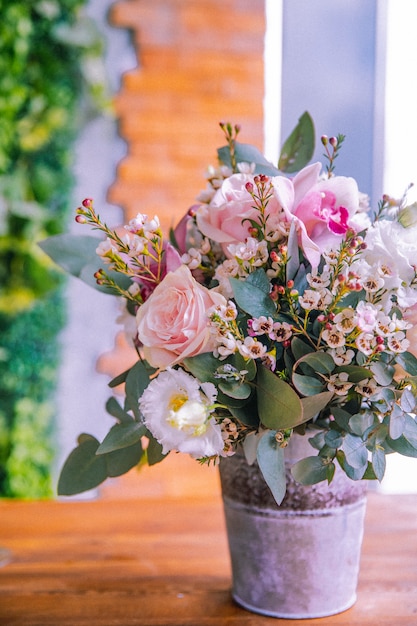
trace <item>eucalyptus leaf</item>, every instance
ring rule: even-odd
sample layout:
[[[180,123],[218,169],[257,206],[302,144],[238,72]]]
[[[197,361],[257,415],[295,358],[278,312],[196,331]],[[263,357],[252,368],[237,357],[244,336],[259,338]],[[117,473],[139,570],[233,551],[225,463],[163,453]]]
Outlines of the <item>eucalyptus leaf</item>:
[[[403,435],[405,427],[406,421],[406,414],[397,404],[393,404],[389,422],[389,434],[391,439],[397,439]]]
[[[278,505],[281,504],[286,492],[286,479],[285,466],[284,449],[279,446],[275,439],[274,432],[267,431],[260,440],[257,449],[257,459],[260,470]]]
[[[326,432],[324,437],[325,443],[329,448],[336,449],[340,448],[343,443],[343,436],[339,431],[332,429]]]
[[[395,371],[394,367],[387,364],[382,361],[378,361],[370,365],[371,370],[377,383],[382,386],[386,386],[392,383]]]
[[[106,405],[106,410],[110,415],[114,417],[121,422],[126,423],[133,423],[133,417],[127,413],[119,404],[115,397],[112,396],[107,400]]]
[[[328,353],[319,351],[306,354],[298,359],[294,365],[294,371],[298,369],[302,364],[307,364],[312,370],[325,375],[331,374],[335,368],[335,364],[333,359]]]
[[[343,372],[348,373],[349,381],[354,383],[358,383],[366,379],[372,378],[373,374],[369,370],[369,369],[364,367],[353,365],[338,366],[335,370],[335,373],[339,373]]]
[[[258,367],[257,386],[257,390],[258,410],[260,419],[263,425],[273,430],[288,429],[304,422],[303,410],[300,398],[287,382],[285,382],[264,366]]]
[[[327,391],[310,396],[302,398],[301,402],[303,409],[303,420],[306,421],[314,417],[329,404],[333,397],[333,392]]]
[[[150,435],[148,446],[146,450],[147,458],[148,465],[151,466],[156,464],[162,461],[168,454],[163,454],[162,449],[162,445],[154,438]]]
[[[97,456],[96,452],[99,446],[99,441],[90,435],[84,434],[79,437],[79,444],[70,454],[64,464],[58,482],[57,491],[59,495],[66,495],[68,496],[87,491],[96,487],[104,481],[108,477],[106,461],[104,457]]]
[[[346,457],[343,451],[339,449],[337,453],[337,459],[341,467],[348,477],[353,480],[360,480],[366,477],[368,479],[375,479],[376,477],[374,474],[372,466],[369,462],[365,465],[360,468],[355,468],[350,465],[347,461]]]
[[[83,268],[95,260],[99,260],[96,253],[96,249],[100,242],[99,238],[87,235],[60,234],[49,237],[38,244],[45,253],[58,265],[67,272],[79,278]]]
[[[246,162],[245,163],[255,164],[255,174],[264,174],[270,176],[277,176],[280,172],[273,164],[269,162],[261,152],[254,146],[250,144],[246,144],[235,142],[235,157],[236,163]],[[220,162],[230,167],[232,166],[232,163],[230,153],[230,149],[227,145],[218,149],[218,157]]]
[[[295,220],[292,220],[289,233],[287,246],[288,250],[287,254],[289,259],[286,266],[286,277],[287,281],[293,279],[296,275],[300,265],[299,258],[299,254],[298,237]]]
[[[294,373],[292,377],[292,381],[297,391],[304,396],[313,396],[322,392],[324,388],[324,383],[320,380],[311,376],[302,375],[300,374]]]
[[[400,403],[401,408],[406,412],[409,413],[413,412],[416,406],[416,399],[414,395],[410,389],[406,388],[405,388],[402,393]]]
[[[110,430],[97,450],[96,454],[100,455],[126,448],[140,441],[141,437],[145,435],[146,431],[146,427],[142,424],[131,420],[130,422],[126,423],[115,424]]]
[[[246,460],[249,465],[253,465],[257,458],[257,451],[259,442],[261,438],[259,434],[252,432],[247,435],[242,443],[242,446]]]
[[[307,354],[314,352],[314,348],[309,344],[304,341],[295,335],[291,341],[291,350],[293,354],[296,361],[298,361]]]
[[[314,152],[315,142],[315,133],[313,121],[308,112],[304,112],[302,116],[298,119],[298,124],[284,143],[279,159],[278,167],[282,172],[291,173],[301,170],[312,158]]]
[[[233,381],[224,381],[219,383],[218,387],[224,394],[232,398],[246,400],[251,394],[251,387],[246,383],[239,382]]]
[[[186,358],[183,360],[183,364],[190,373],[201,382],[210,382],[218,384],[218,380],[215,377],[215,373],[219,365],[219,361],[211,352],[207,352],[195,356]]]
[[[349,426],[352,432],[359,437],[363,437],[365,433],[369,428],[373,426],[374,422],[374,415],[369,411],[364,411],[363,413],[359,413],[352,416],[349,420]]]
[[[388,437],[386,438],[387,443],[393,451],[405,456],[410,457],[417,458],[417,446],[412,445],[404,436],[400,436],[399,438],[395,439]]]
[[[406,372],[412,376],[417,376],[417,359],[412,353],[408,352],[397,354],[396,359],[396,363],[398,363]]]
[[[291,469],[291,473],[296,481],[304,485],[312,485],[329,479],[329,463],[319,456],[309,456],[297,462]]]
[[[253,272],[248,275],[246,279],[246,282],[258,288],[263,291],[267,295],[269,295],[271,286],[267,275],[264,269],[260,268]]]
[[[125,410],[132,410],[137,420],[141,421],[138,402],[144,391],[149,384],[151,375],[156,371],[155,369],[150,367],[145,361],[139,360],[129,371],[126,377],[125,388],[125,392],[126,396],[125,401]]]
[[[368,462],[368,453],[365,442],[363,441],[361,437],[348,433],[344,438],[343,444],[341,447],[346,457],[348,464],[355,469],[361,470],[361,469],[366,467]]]
[[[137,465],[138,465],[143,455],[143,451],[140,440],[134,444],[134,445],[105,454],[103,457],[106,463],[107,471],[109,477],[116,477],[124,474]]]
[[[249,315],[256,318],[263,316],[269,317],[270,316],[274,317],[276,314],[276,305],[267,293],[256,285],[247,280],[241,280],[234,278],[230,278],[229,281],[233,290],[235,300],[238,306]]]
[[[382,481],[385,473],[386,467],[386,457],[385,452],[382,448],[377,446],[372,453],[372,465],[376,476],[379,481]]]

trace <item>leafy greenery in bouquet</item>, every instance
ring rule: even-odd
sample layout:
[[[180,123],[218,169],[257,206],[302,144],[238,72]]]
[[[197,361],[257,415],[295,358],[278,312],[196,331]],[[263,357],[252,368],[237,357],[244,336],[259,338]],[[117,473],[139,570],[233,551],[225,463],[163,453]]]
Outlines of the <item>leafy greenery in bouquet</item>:
[[[314,151],[314,125],[306,112],[284,145],[277,169],[255,147],[237,142],[238,127],[221,123],[227,144],[218,150],[219,166],[208,170],[207,186],[166,241],[157,218],[141,214],[127,224],[124,237],[101,222],[90,198],[83,201],[75,219],[103,232],[106,238],[97,245],[96,237],[62,235],[41,243],[45,251],[68,271],[115,295],[124,303],[125,328],[138,352],[138,363],[110,383],[110,388],[125,384],[124,406],[111,396],[106,409],[117,421],[101,443],[90,434],[82,434],[61,471],[58,492],[69,495],[95,486],[110,476],[118,476],[141,462],[156,464],[172,451],[186,452],[203,463],[216,462],[242,446],[249,463],[257,461],[278,504],[286,492],[284,461],[285,449],[294,432],[307,436],[311,445],[311,454],[291,467],[294,478],[305,485],[332,479],[337,463],[352,480],[383,478],[387,453],[417,456],[416,390],[417,360],[409,349],[417,302],[417,207],[385,196],[373,212],[354,179],[335,175],[335,160],[345,137],[322,137],[326,167],[317,162],[307,165]]]

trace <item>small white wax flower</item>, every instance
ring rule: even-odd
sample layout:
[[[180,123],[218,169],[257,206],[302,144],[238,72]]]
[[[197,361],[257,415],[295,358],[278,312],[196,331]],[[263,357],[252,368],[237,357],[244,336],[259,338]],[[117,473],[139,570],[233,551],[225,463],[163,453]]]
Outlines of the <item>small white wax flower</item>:
[[[319,301],[320,300],[320,296],[319,292],[310,289],[306,289],[302,295],[299,299],[299,302],[302,308],[309,310],[317,310]]]
[[[346,395],[350,388],[354,384],[348,381],[348,373],[344,372],[340,372],[342,373],[331,375],[329,379],[327,386],[328,390],[333,392],[337,395],[341,396]]]
[[[345,342],[345,337],[343,333],[334,326],[330,329],[324,329],[322,336],[323,340],[332,348],[338,348],[344,346]]]
[[[409,340],[405,337],[405,333],[401,331],[398,331],[392,334],[388,339],[388,348],[393,352],[398,353],[405,352],[408,348],[410,344]]]
[[[246,337],[243,343],[238,343],[238,349],[240,354],[245,358],[250,358],[254,359],[261,358],[265,355],[267,351],[267,347],[260,342],[255,339],[251,337]]]
[[[355,387],[355,391],[361,395],[365,397],[370,397],[374,394],[377,389],[377,382],[373,379],[365,379],[359,382]]]
[[[356,323],[355,311],[351,308],[346,308],[336,315],[333,320],[335,325],[337,329],[345,334],[347,334],[354,330]]]

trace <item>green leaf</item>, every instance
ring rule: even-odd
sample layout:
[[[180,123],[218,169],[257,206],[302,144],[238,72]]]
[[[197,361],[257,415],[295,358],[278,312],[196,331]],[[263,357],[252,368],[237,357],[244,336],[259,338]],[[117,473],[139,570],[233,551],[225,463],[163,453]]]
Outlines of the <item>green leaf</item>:
[[[306,421],[314,417],[323,409],[327,406],[333,397],[333,392],[329,391],[324,391],[326,392],[319,393],[309,397],[302,398],[301,402],[303,409],[303,420]]]
[[[247,276],[246,281],[250,284],[264,292],[264,294],[269,295],[270,291],[270,282],[265,271],[261,268],[253,272]]]
[[[218,386],[221,391],[226,395],[232,398],[237,399],[247,399],[251,394],[251,387],[246,383],[239,382],[235,381],[221,381]]]
[[[126,396],[125,401],[125,410],[132,410],[138,422],[141,419],[138,405],[139,399],[149,384],[150,380],[150,377],[156,370],[150,367],[146,362],[140,360],[130,369],[127,375],[125,385],[125,392]]]
[[[110,397],[106,403],[106,410],[110,415],[114,417],[118,420],[123,423],[132,423],[134,418],[130,415],[120,406],[115,397]]]
[[[336,449],[340,447],[342,445],[343,441],[343,436],[339,431],[331,429],[332,430],[330,430],[326,432],[324,437],[325,445],[329,447],[329,448]]]
[[[281,504],[286,492],[286,481],[285,466],[284,449],[279,446],[276,441],[274,432],[266,432],[259,441],[257,449],[257,459],[260,470],[278,505]]]
[[[258,367],[257,388],[258,411],[260,419],[264,426],[276,430],[292,428],[304,422],[303,410],[300,398],[291,387],[272,372],[263,366]]]
[[[363,413],[359,413],[352,416],[349,420],[349,426],[353,433],[361,438],[369,428],[373,426],[374,422],[374,414],[369,411],[364,411]]]
[[[212,353],[209,352],[186,358],[183,360],[183,364],[190,373],[201,382],[211,382],[215,383],[218,382],[214,375],[218,367],[224,363],[219,361]]]
[[[249,315],[256,318],[263,316],[269,316],[274,317],[276,314],[276,305],[265,291],[247,280],[242,280],[231,278],[229,280],[233,290],[235,300],[239,307]]]
[[[148,465],[151,466],[156,464],[162,461],[167,455],[162,453],[162,446],[149,432],[149,441],[148,446],[146,450],[147,458]]]
[[[370,364],[370,368],[377,383],[382,386],[386,386],[392,383],[395,371],[395,368],[381,361]]]
[[[392,450],[404,456],[410,457],[417,458],[417,445],[415,446],[410,443],[405,436],[401,436],[397,439],[393,439],[389,437],[385,440]]]
[[[61,471],[58,483],[58,495],[72,495],[93,489],[104,481],[108,477],[106,461],[104,457],[97,456],[96,452],[99,446],[99,441],[90,435],[84,434],[79,437],[79,444],[69,455]]]
[[[270,176],[276,176],[280,174],[279,170],[271,163],[264,156],[256,147],[252,145],[235,142],[235,155],[236,163],[244,162],[249,163],[255,163],[255,174],[264,174]],[[228,146],[225,146],[218,149],[218,157],[221,162],[222,163],[230,167],[232,166],[230,155],[230,150]]]
[[[298,461],[291,469],[291,473],[296,481],[304,485],[312,485],[331,478],[334,472],[334,463],[330,464],[321,457],[319,456],[310,456]]]
[[[372,455],[372,466],[376,476],[379,481],[382,481],[385,473],[386,467],[386,457],[384,449],[378,446],[373,450]]]
[[[292,377],[292,381],[294,385],[298,392],[304,396],[313,396],[322,392],[323,392],[324,386],[323,382],[311,376],[307,376],[295,373],[294,373]]]
[[[287,254],[289,259],[286,266],[286,277],[287,281],[293,279],[296,275],[300,265],[299,258],[299,252],[298,237],[295,219],[291,223],[289,235],[287,244],[288,250]]]
[[[416,406],[416,399],[414,395],[410,389],[406,388],[405,388],[402,393],[400,403],[401,408],[406,412],[409,413],[413,412]]]
[[[85,235],[59,234],[42,241],[38,244],[45,253],[58,265],[73,276],[80,277],[82,271],[85,266],[97,260],[97,270],[99,258],[97,258],[96,249],[101,240],[97,237]]]
[[[122,423],[114,425],[110,430],[97,450],[96,454],[100,455],[126,448],[140,441],[141,437],[145,435],[146,431],[146,427],[142,424],[131,420],[129,423]]]
[[[360,366],[352,365],[339,366],[335,369],[335,373],[345,372],[348,373],[349,381],[354,383],[358,383],[363,380],[367,379],[372,378],[373,374],[369,369]]]
[[[417,376],[417,359],[412,353],[408,352],[397,354],[396,358],[396,362],[408,373],[412,376]]]
[[[116,387],[124,383],[125,383],[128,374],[130,370],[130,367],[129,369],[125,371],[118,375],[108,383],[109,387],[112,388]]]
[[[111,289],[103,285],[98,285],[94,275],[103,265],[101,258],[96,253],[96,249],[101,240],[97,237],[86,235],[59,234],[42,241],[38,244],[45,253],[58,265],[64,270],[70,274],[78,278],[93,288],[103,293],[113,295],[115,292]],[[107,271],[108,275],[119,285],[126,290],[130,286],[131,280],[126,276],[120,273],[112,271]]]
[[[347,462],[345,454],[342,450],[338,450],[337,455],[337,459],[341,467],[348,477],[353,480],[359,480],[364,479],[373,480],[377,478],[372,467],[371,463],[368,462],[367,465],[362,467],[358,469],[354,468]]]
[[[296,361],[298,361],[307,354],[314,352],[314,348],[301,339],[297,336],[294,336],[291,341],[291,350]]]
[[[314,152],[315,140],[315,134],[314,125],[311,117],[308,112],[304,112],[298,121],[297,125],[285,142],[282,148],[278,163],[278,167],[282,172],[291,173],[301,170],[304,166],[308,164],[312,157]]]
[[[332,373],[335,367],[334,359],[328,353],[317,351],[319,352],[313,352],[306,354],[297,360],[293,367],[294,371],[296,371],[300,365],[305,364],[307,365],[314,371],[324,375],[328,375]]]
[[[131,446],[108,453],[102,456],[104,457],[106,463],[107,471],[109,477],[114,477],[122,475],[126,473],[138,464],[143,454],[143,451],[140,440],[138,442]]]
[[[393,404],[389,422],[389,434],[392,439],[397,439],[404,434],[404,432],[406,421],[406,415],[402,409],[397,404]]]
[[[359,470],[367,466],[368,460],[368,454],[365,442],[358,436],[348,433],[344,438],[343,444],[341,447],[346,456],[347,463],[352,467]]]

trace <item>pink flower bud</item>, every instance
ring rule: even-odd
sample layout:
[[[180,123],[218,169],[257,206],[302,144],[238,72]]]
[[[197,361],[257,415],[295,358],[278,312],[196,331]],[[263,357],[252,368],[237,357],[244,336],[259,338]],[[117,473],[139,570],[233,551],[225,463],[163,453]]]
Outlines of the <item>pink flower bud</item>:
[[[92,208],[93,204],[93,199],[89,198],[87,198],[82,201],[82,204],[84,207],[89,209]]]
[[[330,145],[334,148],[337,146],[338,142],[336,137],[331,137],[329,140]]]
[[[246,189],[249,193],[253,193],[253,184],[251,182],[247,182],[245,186]]]
[[[326,135],[322,135],[321,138],[321,144],[322,142],[323,146],[326,146],[328,143],[328,137]]]
[[[77,214],[75,218],[75,221],[80,224],[85,224],[87,221],[84,215],[78,214]]]

